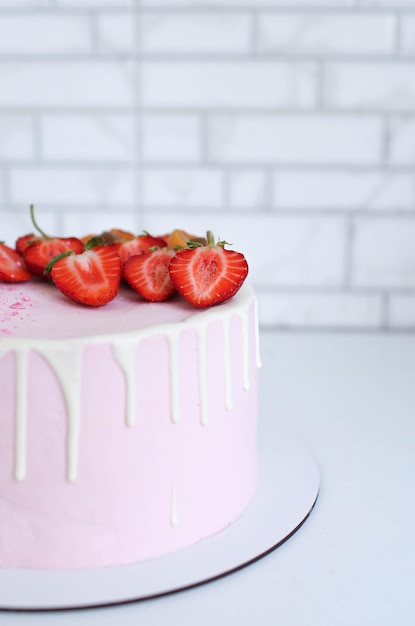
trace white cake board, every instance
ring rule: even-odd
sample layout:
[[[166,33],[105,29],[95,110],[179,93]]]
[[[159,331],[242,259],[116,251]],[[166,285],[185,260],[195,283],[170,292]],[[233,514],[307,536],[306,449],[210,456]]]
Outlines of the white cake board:
[[[202,542],[169,555],[133,565],[94,570],[56,571],[0,569],[0,610],[24,611],[76,609],[119,604],[151,598],[188,589],[232,573],[264,557],[291,537],[302,525],[314,507],[319,492],[319,472],[315,459],[307,447],[295,437],[284,432],[280,432],[270,448],[261,451],[261,472],[258,490],[242,516],[225,530]]]

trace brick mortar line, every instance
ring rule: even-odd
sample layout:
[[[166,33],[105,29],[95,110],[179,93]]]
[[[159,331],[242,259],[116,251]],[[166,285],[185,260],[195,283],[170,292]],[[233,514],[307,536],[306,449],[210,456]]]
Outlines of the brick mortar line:
[[[386,292],[382,294],[381,301],[381,327],[385,330],[391,327],[390,310],[390,294]],[[415,320],[414,322],[414,329],[415,327]]]
[[[391,146],[392,138],[393,140],[391,129],[391,115],[385,115],[383,121],[382,139],[381,150],[381,161],[385,168],[389,169],[390,167]]]
[[[402,16],[398,14],[395,19],[394,31],[393,50],[395,56],[401,58],[406,58],[408,54],[404,52],[402,45],[402,39],[403,29]]]
[[[32,127],[34,150],[34,161],[39,164],[42,163],[43,155],[43,140],[42,119],[41,115],[37,112],[35,112],[32,117]],[[12,162],[8,160],[9,167],[13,167]]]
[[[338,212],[334,213],[330,210],[292,210],[270,211],[266,208],[252,212],[246,209],[231,208],[223,200],[219,206],[206,205],[194,207],[184,206],[178,207],[176,203],[170,204],[165,203],[159,204],[142,203],[142,215],[155,214],[161,217],[170,215],[174,212],[181,215],[199,216],[206,212],[216,217],[223,216],[242,219],[257,219],[293,220],[298,219],[312,221],[327,219],[333,222],[339,222],[349,218],[370,221],[382,220],[398,222],[415,222],[415,211],[403,213],[404,212],[384,211],[375,214],[369,214],[364,212],[351,214],[347,212]],[[60,202],[42,202],[42,206],[52,208],[56,206],[59,211],[67,210],[78,211],[89,209],[93,212],[99,208],[97,204],[79,202],[68,205]],[[4,207],[15,208],[21,206],[23,202],[11,201]],[[123,205],[131,212],[132,208],[137,208],[136,201],[132,204]],[[115,209],[119,204],[113,203]]]
[[[344,257],[343,261],[344,263],[344,286],[349,289],[353,286],[353,268],[354,248],[355,230],[355,226],[354,221],[352,217],[348,217],[345,227]]]
[[[80,6],[62,6],[54,0],[47,6],[33,7],[29,6],[11,7],[0,7],[0,16],[22,17],[38,16],[53,17],[82,16],[90,14],[99,15],[132,15],[138,10],[144,15],[150,15],[167,14],[173,17],[191,15],[233,16],[248,15],[285,15],[294,16],[299,15],[341,17],[345,16],[358,17],[376,17],[380,16],[389,17],[411,16],[415,15],[415,9],[409,6],[395,7],[370,7],[363,5],[344,6],[340,7],[322,6],[296,5],[295,7],[283,6],[276,7],[264,5],[251,6],[247,5],[225,6],[213,6],[209,4],[199,6],[179,5],[173,7],[169,5],[153,7],[142,7],[137,9],[134,2],[129,6],[113,7],[107,5],[84,7]]]
[[[136,10],[134,14],[134,41],[138,55],[137,59],[134,66],[134,106],[136,113],[134,120],[134,193],[136,218],[135,221],[136,232],[141,232],[143,228],[144,217],[142,209],[143,203],[143,198],[142,191],[143,187],[142,180],[142,165],[144,145],[143,144],[143,122],[142,99],[142,71],[141,48],[142,43],[141,16],[141,0],[134,0],[134,6]]]
[[[326,324],[305,326],[300,324],[296,325],[293,321],[289,324],[264,324],[260,323],[260,332],[267,333],[279,332],[280,333],[312,333],[327,334],[331,333],[354,334],[352,333],[360,334],[381,335],[413,335],[415,328],[415,324],[410,327],[394,326],[384,329],[379,324],[375,326],[365,326],[361,324],[357,326],[351,325],[347,326],[343,325]]]
[[[326,68],[326,61],[321,61],[318,67],[315,80],[316,84],[316,109],[322,112],[326,113],[326,85],[327,81]]]
[[[343,65],[347,64],[363,66],[361,62],[378,65],[384,64],[415,65],[415,52],[396,55],[387,52],[376,55],[359,53],[339,54],[304,52],[296,54],[289,54],[282,51],[276,51],[272,53],[262,53],[254,54],[250,51],[244,52],[239,51],[218,53],[212,52],[197,52],[181,53],[167,50],[157,53],[113,51],[109,52],[93,52],[89,50],[82,52],[62,52],[58,50],[54,52],[34,52],[16,53],[0,52],[0,63],[7,63],[24,62],[28,64],[71,62],[75,63],[89,61],[95,63],[113,62],[112,63],[133,61],[140,57],[144,62],[151,63],[182,64],[238,62],[242,64],[252,63],[250,64],[272,63],[276,65],[291,64],[317,64],[323,61],[333,65]]]
[[[98,15],[90,11],[88,15],[89,17],[89,35],[91,47],[90,52],[90,56],[99,55],[100,53],[100,37],[98,19]]]
[[[264,214],[271,215],[274,213],[275,209],[273,200],[274,194],[274,166],[270,166],[265,169],[265,196],[264,200],[265,204],[264,209]],[[253,214],[255,215],[255,211]]]
[[[0,166],[0,182],[2,189],[7,209],[10,204],[11,199],[10,186],[10,179],[8,169]]]
[[[323,110],[312,107],[278,107],[274,104],[261,107],[238,106],[226,107],[218,105],[194,106],[188,107],[173,105],[165,107],[161,105],[148,106],[142,106],[141,110],[145,116],[166,115],[196,115],[205,114],[213,117],[242,118],[259,117],[267,120],[280,120],[288,117],[318,119],[336,118],[341,119],[348,118],[355,121],[380,121],[386,116],[401,117],[407,119],[415,119],[415,112],[413,108],[407,110],[379,109],[364,110],[360,109],[327,108]],[[102,104],[88,105],[61,105],[35,104],[31,106],[16,104],[4,104],[0,102],[0,117],[7,115],[15,116],[30,115],[35,111],[47,115],[80,115],[111,114],[130,115],[137,114],[134,105],[116,106]]]
[[[209,158],[208,138],[209,136],[209,116],[205,113],[199,113],[198,118],[198,129],[199,151],[199,160],[196,165],[200,167],[208,168],[210,167]]]
[[[205,170],[222,171],[230,168],[242,171],[254,169],[267,171],[271,170],[275,175],[280,172],[287,173],[333,174],[346,175],[352,174],[357,176],[371,174],[379,175],[404,176],[409,175],[413,176],[414,170],[414,164],[395,166],[386,164],[376,165],[342,164],[284,163],[256,161],[245,162],[229,161],[220,162],[211,160],[201,161],[151,161],[143,158],[140,162],[143,169],[151,171],[158,171]],[[35,161],[30,157],[22,159],[10,159],[0,160],[0,166],[5,166],[11,169],[22,169],[31,170],[45,167],[58,170],[69,169],[91,170],[112,168],[130,170],[134,168],[134,164],[131,160],[111,159],[104,160],[94,159],[86,160],[74,159],[44,159],[40,162]],[[362,210],[360,207],[352,210]],[[319,210],[310,208],[310,211]],[[388,209],[375,209],[379,211]],[[38,114],[34,110],[33,115]],[[287,210],[295,210],[288,207]]]
[[[317,295],[321,295],[333,297],[341,296],[360,297],[374,297],[381,298],[386,294],[391,297],[398,297],[402,296],[415,298],[415,285],[413,288],[391,287],[353,287],[349,289],[342,287],[303,286],[279,286],[271,285],[267,286],[256,284],[254,289],[258,295],[268,295],[272,296],[285,295],[293,295],[308,296],[312,297]]]
[[[244,209],[231,208],[225,215],[222,209],[227,208],[222,202],[220,207],[214,207],[210,205],[194,207],[182,207],[178,210],[177,205],[155,204],[146,203],[141,206],[143,215],[152,214],[160,217],[169,216],[174,212],[181,215],[187,215],[191,217],[200,216],[205,212],[216,217],[228,217],[243,219],[265,219],[286,220],[301,219],[311,221],[315,221],[323,218],[339,222],[351,217],[349,213],[344,212],[333,214],[330,210],[320,211],[315,211],[285,210],[280,212],[258,211],[251,213]],[[391,211],[375,214],[360,213],[352,215],[354,219],[370,221],[383,220],[391,222],[408,221],[412,223],[415,219],[415,211],[408,213],[396,213]],[[102,208],[101,204],[79,202],[68,204],[48,201],[41,204],[44,208],[51,209],[55,208],[60,211],[70,210],[75,213],[88,210],[94,213]],[[6,203],[0,203],[0,210],[27,210],[27,204],[20,201],[10,201]],[[136,208],[136,203],[128,204],[113,202],[114,211],[123,208],[130,213],[132,209]],[[7,168],[2,170],[7,176]]]
[[[259,44],[259,30],[258,13],[252,10],[249,16],[250,18],[249,41],[250,53],[252,58],[256,58],[260,55]]]
[[[211,14],[216,15],[258,13],[292,15],[301,14],[322,16],[326,15],[341,16],[345,15],[358,16],[392,16],[402,14],[413,14],[415,10],[412,6],[397,7],[357,5],[332,7],[330,4],[311,7],[300,3],[294,6],[274,6],[258,3],[254,5],[231,5],[225,6],[217,5],[213,6],[209,3],[194,6],[185,4],[173,6],[168,4],[156,6],[143,6],[138,10],[135,5],[135,0],[130,5],[120,6],[112,6],[102,5],[83,7],[81,3],[77,6],[64,6],[54,0],[45,6],[22,6],[18,7],[4,6],[0,7],[0,15],[19,15],[23,13],[28,15],[42,13],[54,15],[61,15],[84,14],[90,11],[97,13],[120,14],[129,14],[139,10],[144,14],[168,14],[173,16],[187,14]]]

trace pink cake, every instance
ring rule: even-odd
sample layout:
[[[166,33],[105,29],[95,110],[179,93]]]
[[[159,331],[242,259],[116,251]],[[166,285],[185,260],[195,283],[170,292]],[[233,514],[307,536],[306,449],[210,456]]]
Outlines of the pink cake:
[[[177,296],[165,303],[144,303],[134,292],[122,288],[117,298],[104,307],[90,308],[73,303],[52,286],[34,280],[20,285],[0,285],[0,566],[10,568],[90,568],[130,563],[163,555],[202,540],[227,527],[241,514],[255,491],[257,480],[257,384],[258,342],[256,302],[252,289],[245,284],[233,299],[208,309],[196,310]]]

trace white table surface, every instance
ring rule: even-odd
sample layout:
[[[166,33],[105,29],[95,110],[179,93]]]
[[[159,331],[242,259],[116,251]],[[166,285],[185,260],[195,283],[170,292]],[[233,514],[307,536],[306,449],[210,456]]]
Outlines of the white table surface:
[[[409,625],[415,622],[415,335],[393,335],[302,333],[262,333],[261,421],[271,420],[272,426],[289,425],[313,450],[321,469],[321,491],[316,507],[304,526],[286,543],[262,560],[232,575],[201,587],[163,598],[112,608],[61,613],[0,613],[0,624],[25,625],[142,625],[219,626],[223,624],[300,626]]]

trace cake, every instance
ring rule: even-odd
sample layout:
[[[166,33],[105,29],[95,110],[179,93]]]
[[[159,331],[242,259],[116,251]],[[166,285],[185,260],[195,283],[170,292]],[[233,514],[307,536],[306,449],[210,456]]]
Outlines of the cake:
[[[178,295],[163,303],[147,303],[123,285],[115,299],[103,307],[85,307],[70,301],[52,285],[35,278],[20,284],[0,284],[0,567],[13,568],[63,569],[96,568],[132,563],[157,557],[184,548],[225,529],[240,516],[255,492],[258,476],[257,444],[256,439],[258,410],[257,395],[258,339],[256,301],[252,288],[245,283],[233,298],[215,306],[196,309]]]

